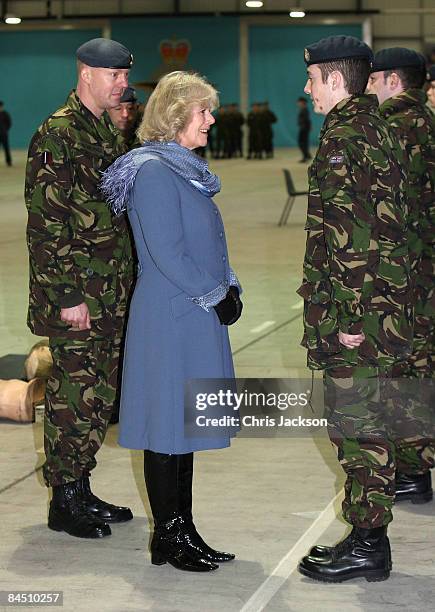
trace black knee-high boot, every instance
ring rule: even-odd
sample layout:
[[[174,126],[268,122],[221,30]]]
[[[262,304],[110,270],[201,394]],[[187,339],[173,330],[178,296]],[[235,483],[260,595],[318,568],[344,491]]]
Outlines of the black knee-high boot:
[[[199,572],[204,572],[218,569],[217,565],[201,557],[189,547],[182,532],[178,512],[178,456],[152,452],[145,449],[144,454],[144,471],[145,481],[154,520],[154,531],[151,543],[151,560],[154,565],[161,565],[168,562],[176,568],[181,570]]]
[[[192,510],[193,459],[193,453],[178,455],[178,506],[182,530],[185,535],[185,539],[188,544],[197,551],[198,555],[212,562],[218,563],[232,560],[236,557],[234,554],[215,550],[206,544],[197,531],[193,521]]]

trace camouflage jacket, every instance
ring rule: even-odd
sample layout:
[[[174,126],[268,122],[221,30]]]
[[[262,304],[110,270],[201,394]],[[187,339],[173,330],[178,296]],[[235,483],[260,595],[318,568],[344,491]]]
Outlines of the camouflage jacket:
[[[306,227],[307,239],[303,271],[303,282],[298,292],[304,299],[304,336],[301,344],[308,349],[308,366],[313,369],[353,365],[388,366],[409,356],[412,346],[412,318],[409,263],[406,232],[407,206],[404,191],[405,175],[403,161],[394,158],[401,150],[392,137],[387,124],[379,116],[376,96],[361,95],[347,98],[336,105],[326,117],[320,136],[320,145],[309,171],[309,195]],[[352,334],[364,332],[366,339],[358,349],[346,349],[338,340],[338,330]]]
[[[84,106],[74,91],[69,96],[64,106],[47,118],[34,135],[30,143],[26,170],[25,199],[28,212],[27,237],[30,273],[28,323],[32,332],[38,335],[63,336],[78,339],[104,337],[113,332],[123,314],[132,276],[131,245],[125,217],[113,218],[99,190],[100,175],[121,153],[116,133],[106,112],[99,120]],[[60,318],[60,309],[77,305],[86,301],[90,311],[92,331],[73,331]]]
[[[424,334],[430,333],[429,327],[433,330],[435,315],[435,293],[434,289],[435,267],[435,118],[426,105],[426,94],[420,89],[410,89],[385,101],[380,108],[380,113],[387,121],[402,145],[408,160],[410,170],[406,189],[409,208],[409,224],[408,228],[411,265],[415,290],[415,310],[419,327],[423,326],[419,333]]]

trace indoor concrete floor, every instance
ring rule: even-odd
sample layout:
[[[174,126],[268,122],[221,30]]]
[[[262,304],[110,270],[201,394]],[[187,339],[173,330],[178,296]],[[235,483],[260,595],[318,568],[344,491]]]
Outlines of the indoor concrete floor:
[[[149,537],[149,507],[142,477],[142,453],[117,447],[117,426],[112,427],[98,456],[99,464],[93,478],[95,492],[107,500],[132,507],[134,521],[112,527],[113,536],[98,541],[82,540],[46,528],[47,492],[40,476],[43,459],[41,423],[20,425],[4,421],[0,423],[0,495],[1,525],[0,590],[63,591],[63,609],[126,612],[134,610],[224,612],[267,610],[271,612],[340,610],[344,612],[394,610],[420,611],[434,608],[435,595],[434,564],[435,533],[434,526],[435,502],[420,506],[405,504],[395,509],[395,520],[390,530],[394,565],[390,580],[372,584],[360,579],[339,585],[326,585],[303,578],[296,570],[298,559],[316,542],[331,544],[344,534],[346,527],[339,517],[343,476],[324,432],[317,437],[237,438],[229,449],[196,454],[195,513],[198,529],[213,546],[237,553],[237,560],[209,574],[189,574],[168,566],[152,566],[147,548]],[[244,313],[238,324],[230,328],[236,368],[239,377],[307,377],[304,350],[298,345],[301,337],[301,301],[295,292],[300,280],[304,241],[305,198],[298,198],[286,227],[276,227],[286,197],[281,168],[290,167],[298,189],[306,186],[306,165],[300,164],[297,150],[279,150],[272,161],[218,160],[210,165],[222,178],[223,188],[216,200],[224,216],[232,264],[244,286]],[[0,355],[25,354],[36,340],[26,328],[27,270],[23,192],[25,152],[14,152],[14,168],[0,167]]]

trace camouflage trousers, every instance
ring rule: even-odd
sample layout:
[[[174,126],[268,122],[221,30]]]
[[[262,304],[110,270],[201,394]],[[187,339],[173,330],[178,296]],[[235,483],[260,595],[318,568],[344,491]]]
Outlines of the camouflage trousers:
[[[339,461],[347,476],[345,484],[345,497],[342,507],[344,519],[352,525],[363,528],[374,528],[386,525],[392,520],[392,507],[394,502],[395,482],[395,450],[393,442],[388,436],[385,421],[385,408],[381,397],[380,376],[379,368],[363,367],[341,367],[325,370],[324,377],[325,406],[328,420],[328,433],[332,444],[336,451]]]
[[[413,415],[431,412],[435,419],[435,402],[433,398],[427,397],[427,389],[429,383],[434,381],[435,374],[434,370],[433,339],[431,335],[415,334],[413,345],[413,353],[409,360],[395,366],[392,371],[394,378],[412,379],[421,381],[420,389],[416,389],[417,393],[407,393],[397,396],[396,400],[398,409],[402,411],[405,402],[413,404],[412,409],[407,411]],[[435,466],[435,441],[430,434],[420,435],[420,431],[411,431],[412,427],[408,427],[408,432],[404,432],[403,436],[396,440],[396,466],[397,472],[409,475],[423,474]],[[416,387],[410,384],[410,389]],[[426,397],[422,397],[422,391]]]
[[[43,469],[44,478],[47,486],[54,486],[77,480],[88,475],[96,465],[95,456],[104,440],[116,395],[121,333],[102,340],[79,341],[62,338],[50,338],[50,348],[53,358],[53,373],[47,383],[44,425],[44,444],[46,459]]]

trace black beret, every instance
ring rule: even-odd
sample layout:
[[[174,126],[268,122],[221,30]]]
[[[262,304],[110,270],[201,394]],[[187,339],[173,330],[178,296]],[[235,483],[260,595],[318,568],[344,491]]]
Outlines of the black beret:
[[[342,35],[338,36],[332,36],[322,39],[315,43],[306,47],[304,51],[304,57],[307,65],[323,63],[343,59],[367,59],[370,63],[373,59],[373,54],[369,46],[355,37]]]
[[[76,55],[78,60],[89,66],[94,67],[128,69],[132,66],[133,56],[127,48],[118,42],[110,39],[100,38],[95,38],[81,45],[77,50]]]
[[[382,49],[375,54],[374,60],[372,68],[372,72],[376,72],[399,68],[409,67],[422,68],[424,67],[424,59],[422,55],[413,50],[400,47],[394,47],[392,48]]]
[[[121,97],[120,102],[121,103],[136,103],[137,101],[137,97],[135,89],[131,87],[126,87]]]
[[[435,81],[435,65],[432,65],[429,69],[428,71],[427,78],[428,81]]]

